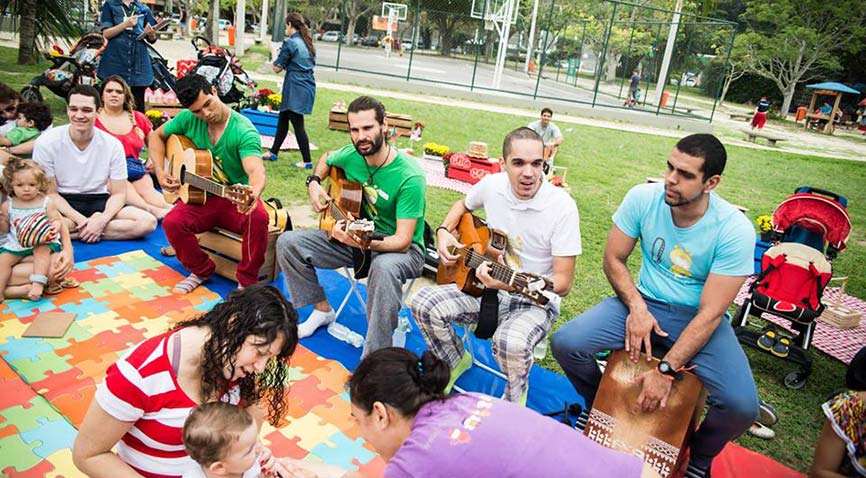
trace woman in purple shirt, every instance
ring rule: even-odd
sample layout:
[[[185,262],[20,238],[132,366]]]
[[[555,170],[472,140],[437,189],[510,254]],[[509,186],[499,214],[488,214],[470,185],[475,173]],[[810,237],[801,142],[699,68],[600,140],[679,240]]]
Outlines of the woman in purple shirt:
[[[597,444],[573,429],[524,407],[481,394],[469,393],[447,397],[442,393],[450,377],[449,367],[428,351],[421,358],[404,348],[385,348],[369,354],[359,365],[348,383],[353,417],[358,421],[362,437],[371,443],[387,463],[384,474],[387,478],[408,477],[519,477],[534,476],[579,478],[583,477],[614,476],[618,478],[657,477],[656,473],[638,458],[614,451]]]

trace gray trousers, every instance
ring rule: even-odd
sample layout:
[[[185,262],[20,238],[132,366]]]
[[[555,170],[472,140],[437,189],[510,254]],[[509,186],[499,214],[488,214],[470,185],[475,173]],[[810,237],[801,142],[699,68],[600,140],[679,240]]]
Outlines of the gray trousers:
[[[405,281],[420,276],[424,265],[424,257],[419,246],[413,243],[406,253],[382,252],[373,252],[367,283],[367,311],[368,328],[362,357],[376,350],[392,345],[392,335],[398,320],[397,316],[402,306],[402,288]],[[327,232],[319,230],[298,230],[283,233],[278,239],[276,253],[278,262],[285,278],[294,306],[299,308],[326,300],[325,294],[317,279],[315,268],[332,269],[353,265],[352,247],[329,240]]]

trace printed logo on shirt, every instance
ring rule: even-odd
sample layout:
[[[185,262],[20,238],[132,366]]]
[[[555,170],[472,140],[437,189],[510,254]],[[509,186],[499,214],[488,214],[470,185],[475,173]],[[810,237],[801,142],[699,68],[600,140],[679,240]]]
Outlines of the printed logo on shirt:
[[[678,244],[673,249],[670,254],[670,259],[672,263],[670,268],[671,272],[680,277],[692,277],[691,269],[690,271],[693,261],[690,252],[686,248],[681,246]]]
[[[453,446],[465,444],[471,442],[471,435],[469,432],[474,431],[482,422],[484,418],[490,416],[490,410],[494,403],[491,397],[479,397],[475,404],[475,408],[471,410],[469,416],[461,421],[462,428],[455,427],[449,432],[450,444]]]

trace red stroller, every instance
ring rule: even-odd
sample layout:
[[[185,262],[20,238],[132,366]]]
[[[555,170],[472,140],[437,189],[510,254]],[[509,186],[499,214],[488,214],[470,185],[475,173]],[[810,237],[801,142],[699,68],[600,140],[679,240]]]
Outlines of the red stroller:
[[[751,295],[738,310],[732,321],[738,338],[741,343],[794,363],[799,368],[789,372],[784,379],[785,386],[792,389],[801,389],[811,373],[812,361],[809,351],[817,319],[825,309],[821,301],[824,289],[832,276],[831,262],[845,247],[852,226],[846,209],[847,199],[831,192],[804,186],[780,204],[773,215],[774,235],[778,242],[763,254],[760,273],[750,288]],[[760,317],[764,312],[789,320],[795,336],[790,337],[771,324],[761,330],[748,326],[749,315]]]

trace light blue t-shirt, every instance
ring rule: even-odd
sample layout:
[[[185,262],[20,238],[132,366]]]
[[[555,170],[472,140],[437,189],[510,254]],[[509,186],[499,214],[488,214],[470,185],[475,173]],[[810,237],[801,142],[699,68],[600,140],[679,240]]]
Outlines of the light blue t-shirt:
[[[646,296],[669,303],[697,308],[706,279],[710,273],[728,276],[746,276],[754,273],[755,232],[748,218],[714,192],[710,196],[709,206],[703,217],[695,224],[687,228],[676,227],[672,220],[671,207],[665,203],[665,187],[663,183],[638,185],[630,190],[613,216],[614,224],[628,236],[640,239],[642,261],[637,288]]]

